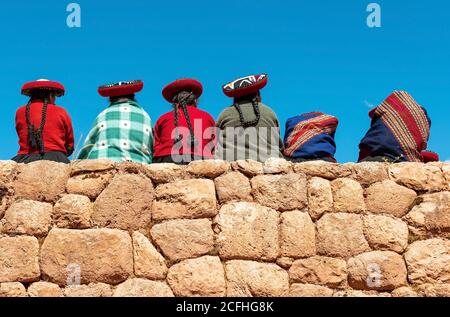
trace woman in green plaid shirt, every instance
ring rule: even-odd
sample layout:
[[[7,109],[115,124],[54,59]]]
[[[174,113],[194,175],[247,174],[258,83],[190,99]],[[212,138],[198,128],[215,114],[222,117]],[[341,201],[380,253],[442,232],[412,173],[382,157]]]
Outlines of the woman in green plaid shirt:
[[[118,162],[134,162],[151,164],[153,156],[153,138],[152,123],[150,117],[147,113],[135,100],[135,94],[143,89],[143,81],[129,81],[100,87],[99,92],[102,96],[111,98],[109,107],[99,114],[92,128],[78,157],[80,159],[107,159]]]

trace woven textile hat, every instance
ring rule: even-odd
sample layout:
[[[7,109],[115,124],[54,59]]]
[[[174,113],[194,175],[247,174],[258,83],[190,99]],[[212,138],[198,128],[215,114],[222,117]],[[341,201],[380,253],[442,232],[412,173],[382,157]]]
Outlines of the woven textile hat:
[[[261,74],[259,75],[252,75],[237,79],[223,86],[223,91],[225,95],[229,97],[236,98],[256,93],[258,92],[266,86],[268,82],[268,74]]]
[[[65,93],[65,89],[63,85],[57,82],[48,80],[46,79],[40,79],[35,81],[24,84],[21,91],[22,94],[27,96],[31,96],[32,92],[37,90],[41,90],[55,93],[57,97],[62,97]]]
[[[99,87],[98,92],[101,96],[106,97],[117,97],[131,95],[140,92],[144,87],[144,82],[140,80],[135,80],[131,81],[123,81],[115,83],[104,85]]]
[[[203,91],[203,86],[199,81],[194,79],[185,78],[183,79],[179,79],[171,83],[165,87],[162,92],[163,97],[169,102],[172,103],[175,95],[182,91],[192,92],[198,99],[202,95]]]

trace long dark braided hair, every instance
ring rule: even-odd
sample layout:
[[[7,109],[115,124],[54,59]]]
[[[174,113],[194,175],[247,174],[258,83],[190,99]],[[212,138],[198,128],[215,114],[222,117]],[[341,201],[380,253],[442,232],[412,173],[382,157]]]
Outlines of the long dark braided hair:
[[[260,108],[259,110],[260,95],[258,94],[253,94],[255,95],[246,96],[239,98],[235,98],[234,103],[234,107],[237,111],[238,112],[241,125],[245,128],[253,127],[257,126],[261,118]],[[253,120],[249,121],[245,121],[245,120],[240,104],[248,102],[250,101],[252,102],[253,108],[256,118]]]
[[[32,101],[40,97],[32,96],[27,104],[26,109],[26,117],[28,136],[28,142],[30,150],[38,150],[42,156],[45,152],[45,147],[43,137],[43,131],[45,126],[47,113],[48,103],[48,96],[43,97],[44,103],[42,110],[41,117],[41,122],[38,130],[31,122],[30,115]]]
[[[181,108],[184,114],[190,133],[190,141],[191,149],[195,148],[197,144],[195,137],[194,132],[187,107],[189,105],[196,105],[197,101],[197,98],[192,92],[182,91],[177,93],[172,100],[172,103],[174,107],[174,118],[177,138],[175,140],[175,144],[179,143],[183,139],[183,135],[179,131],[179,123],[178,110]]]

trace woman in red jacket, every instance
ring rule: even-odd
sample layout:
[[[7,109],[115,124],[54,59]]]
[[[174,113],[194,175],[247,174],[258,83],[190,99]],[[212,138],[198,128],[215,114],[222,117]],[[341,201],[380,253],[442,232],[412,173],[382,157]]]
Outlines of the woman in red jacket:
[[[24,85],[22,89],[22,94],[31,97],[26,106],[20,107],[16,113],[16,129],[19,139],[19,144],[20,148],[17,156],[11,159],[19,163],[29,163],[40,160],[46,160],[64,163],[70,163],[68,157],[74,152],[74,138],[71,120],[65,109],[55,105],[56,98],[64,95],[65,91],[64,86],[59,83],[47,80],[38,80]]]
[[[165,114],[158,120],[154,129],[154,163],[166,163],[187,164],[193,160],[213,159],[215,132],[215,122],[210,114],[197,108],[199,98],[202,94],[203,90],[202,84],[196,80],[192,79],[180,79],[170,84],[163,89],[163,95],[165,99],[173,105],[174,110]]]

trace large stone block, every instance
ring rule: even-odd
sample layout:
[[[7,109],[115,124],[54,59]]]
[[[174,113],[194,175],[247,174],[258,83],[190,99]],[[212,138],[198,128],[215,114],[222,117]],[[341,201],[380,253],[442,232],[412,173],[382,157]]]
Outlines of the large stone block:
[[[334,293],[334,291],[333,290],[323,286],[308,284],[292,284],[290,288],[289,295],[289,297],[310,297],[308,298],[315,297],[313,298],[322,297],[332,297]]]
[[[212,229],[212,222],[208,219],[199,219],[197,220],[174,220],[161,223],[153,226],[151,230],[152,239],[158,246],[169,260],[174,262],[186,259],[199,257],[210,253],[214,251],[214,233]]]
[[[289,274],[291,282],[309,284],[314,284],[336,288],[341,288],[346,286],[347,280],[347,264],[345,260],[326,257],[316,256],[306,259],[298,260],[294,262],[289,271]]]
[[[316,228],[308,213],[299,211],[281,213],[281,227],[280,231],[281,255],[285,257],[298,258],[303,258],[312,256],[316,254]]]
[[[39,245],[38,240],[34,237],[27,237],[24,236],[20,237],[6,237],[0,238],[0,283],[7,282],[20,282],[27,283],[39,280],[40,275],[39,260]]]
[[[77,298],[81,297],[85,298],[88,297],[92,298],[103,297],[112,297],[113,293],[111,286],[107,284],[101,283],[91,283],[88,285],[71,285],[67,287],[63,290],[64,297]]]
[[[154,280],[164,280],[166,277],[168,269],[166,264],[165,259],[157,250],[149,240],[142,234],[138,232],[134,232],[132,236],[133,242],[134,268],[135,275],[138,277],[143,278]]]
[[[318,220],[323,214],[333,212],[333,198],[330,181],[322,178],[316,177],[312,177],[308,182],[308,211],[310,215],[313,220]]]
[[[122,282],[128,278],[133,272],[133,255],[131,238],[128,233],[123,231],[110,229],[69,230],[65,229],[53,229],[46,238],[42,247],[40,257],[40,262],[43,276],[51,282],[64,286],[78,280],[83,284],[93,283],[98,282],[110,284],[117,284]]]
[[[23,284],[16,282],[11,282],[9,283],[0,283],[0,298],[8,298],[23,297],[27,297],[27,292]]]
[[[38,201],[53,202],[56,200],[57,196],[65,192],[66,184],[69,178],[70,172],[70,165],[66,164],[58,163],[47,161],[40,161],[18,166],[19,173],[14,182],[15,193],[17,198]]]
[[[374,252],[364,253],[348,260],[349,284],[353,289],[366,290],[391,291],[397,288],[408,285],[407,278],[407,271],[405,263],[402,256],[392,251],[372,251]]]
[[[217,241],[220,255],[222,259],[245,259],[254,260],[273,261],[279,256],[279,234],[278,230],[279,222],[279,213],[273,210],[254,203],[245,203],[241,202],[224,205],[215,221],[217,224],[218,236]]]
[[[434,192],[444,190],[446,189],[447,183],[441,170],[438,166],[430,164],[414,163],[401,163],[390,166],[389,171],[390,177],[395,181],[400,184],[417,191],[430,191]]]
[[[115,162],[105,159],[98,159],[96,160],[81,160],[73,161],[71,164],[71,175],[75,175],[85,173],[98,172],[102,172],[111,170],[115,169]]]
[[[319,177],[327,179],[332,180],[349,176],[352,172],[352,168],[350,166],[326,162],[324,161],[313,161],[307,162],[294,164],[294,171],[298,173],[303,173],[309,176],[315,177]]]
[[[318,250],[319,254],[327,256],[336,257],[348,258],[364,252],[370,251],[369,245],[365,238],[363,230],[363,221],[361,216],[353,214],[338,213],[336,214],[326,214],[316,223],[317,229],[317,236]]]
[[[249,179],[240,172],[231,172],[219,177],[214,180],[217,192],[217,195],[221,204],[236,201],[253,201],[251,194],[251,187]]]
[[[307,181],[305,175],[291,173],[284,175],[263,175],[254,177],[251,181],[252,189],[252,193],[255,199],[255,201],[262,205],[281,211],[300,210],[307,206]]]
[[[406,223],[399,219],[377,215],[368,215],[364,217],[364,230],[365,236],[371,247],[376,250],[380,250],[393,251],[402,254],[408,245],[409,231]]]
[[[85,196],[69,194],[61,197],[57,202],[54,207],[52,216],[54,224],[59,228],[76,229],[86,229],[91,227],[91,216],[94,210],[93,205],[88,197]]]
[[[169,270],[167,280],[175,295],[179,297],[220,297],[225,296],[226,292],[225,275],[223,265],[218,257],[206,256],[199,258],[186,260],[172,266]]]
[[[385,163],[367,162],[356,164],[353,167],[353,174],[350,176],[361,184],[366,186],[389,179],[388,168],[389,164]]]
[[[334,208],[335,212],[360,213],[365,212],[364,193],[362,187],[358,182],[349,178],[342,178],[332,181],[331,184],[334,202]]]
[[[111,183],[102,193],[97,199],[94,204],[94,211],[92,215],[93,224],[101,227],[114,228],[132,231],[138,230],[141,228],[145,228],[151,223],[151,211],[154,194],[153,186],[150,180],[142,176],[131,174],[119,174],[114,177]]]
[[[195,179],[191,180],[184,180],[173,183],[158,186],[156,190],[156,200],[153,205],[153,218],[158,221],[182,218],[192,219],[203,218],[211,218],[217,215],[217,205],[215,188],[213,180],[201,179]]]
[[[428,240],[415,242],[409,246],[404,256],[408,267],[408,279],[413,284],[440,283],[450,283],[450,241],[442,239],[432,239]]]
[[[190,163],[186,169],[186,172],[190,174],[195,177],[200,178],[204,177],[209,178],[215,178],[225,173],[231,169],[230,163],[220,160],[205,160],[203,161],[194,161]]]
[[[280,297],[287,296],[289,292],[289,280],[288,273],[277,265],[273,264],[266,264],[257,262],[233,260],[233,261],[226,262],[225,267],[227,279],[227,297]]]
[[[42,282],[38,282],[34,283],[28,287],[28,296],[31,297],[61,297],[63,294],[61,289],[58,285],[51,283],[40,281]]]
[[[162,184],[174,182],[185,179],[189,178],[189,174],[186,171],[186,167],[170,163],[163,163],[161,164],[155,164],[145,165],[146,171],[146,175],[150,177],[155,184]]]
[[[401,186],[390,180],[387,180],[380,183],[373,184],[366,191],[366,205],[369,212],[376,214],[389,214],[400,218],[407,214],[414,203],[417,196],[416,192],[403,186]]]
[[[264,168],[262,163],[252,160],[240,160],[233,162],[232,165],[233,170],[240,172],[249,177],[253,177],[255,176],[264,174]]]
[[[44,203],[33,201],[24,200],[13,203],[11,206],[5,213],[5,217],[1,220],[2,232],[8,234],[21,234],[38,236],[38,237],[46,235],[51,227],[52,221],[51,217],[52,209],[52,205],[48,203]]]
[[[67,183],[66,188],[67,193],[72,194],[87,196],[91,199],[95,199],[99,196],[112,180],[115,175],[111,172],[103,172],[101,173],[92,173],[76,175],[70,178]]]

